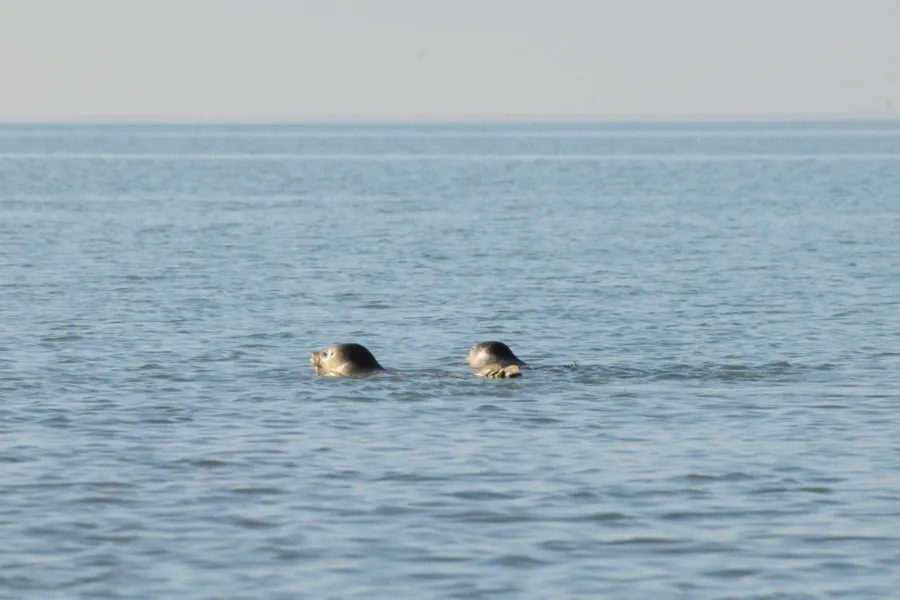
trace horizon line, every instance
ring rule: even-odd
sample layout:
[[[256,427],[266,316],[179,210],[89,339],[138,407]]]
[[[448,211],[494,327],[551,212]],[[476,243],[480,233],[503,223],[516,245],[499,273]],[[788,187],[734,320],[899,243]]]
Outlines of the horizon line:
[[[218,124],[277,125],[453,125],[476,124],[602,124],[625,123],[716,123],[741,122],[752,123],[806,121],[804,122],[900,121],[900,114],[893,112],[887,113],[801,114],[684,114],[583,115],[565,116],[539,115],[496,115],[416,116],[404,117],[369,115],[365,116],[347,116],[331,115],[311,116],[289,115],[232,115],[224,116],[182,115],[112,115],[26,116],[20,117],[0,116],[0,125],[145,125],[149,124],[170,125],[214,125]]]

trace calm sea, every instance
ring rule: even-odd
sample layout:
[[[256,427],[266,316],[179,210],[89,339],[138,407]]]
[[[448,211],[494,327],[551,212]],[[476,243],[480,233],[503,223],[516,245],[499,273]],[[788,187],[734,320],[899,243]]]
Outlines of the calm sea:
[[[437,125],[5,125],[0,129],[0,598],[251,599],[778,599],[894,597],[900,584],[900,122],[810,122]],[[308,355],[332,342],[363,342],[395,374],[358,381],[314,377]],[[502,340],[534,368],[518,381],[474,380],[462,362],[472,343]]]

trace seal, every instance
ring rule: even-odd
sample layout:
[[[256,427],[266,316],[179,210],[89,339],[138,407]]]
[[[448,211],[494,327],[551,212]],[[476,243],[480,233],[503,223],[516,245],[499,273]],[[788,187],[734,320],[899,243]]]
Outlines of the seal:
[[[369,350],[361,344],[349,343],[347,344],[333,344],[324,351],[313,352],[310,359],[316,374],[325,376],[346,377],[360,376],[373,374],[384,370]]]
[[[519,359],[505,343],[494,341],[476,343],[469,352],[465,362],[475,370],[475,376],[494,379],[520,377],[522,373],[521,368],[526,366],[526,363]]]

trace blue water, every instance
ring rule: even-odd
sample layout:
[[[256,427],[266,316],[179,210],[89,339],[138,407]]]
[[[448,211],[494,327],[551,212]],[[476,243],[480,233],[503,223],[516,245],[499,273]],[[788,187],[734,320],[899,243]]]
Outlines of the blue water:
[[[777,599],[893,597],[900,582],[900,122],[836,122],[487,125],[9,125],[0,127],[0,592],[2,598],[254,598]],[[344,341],[363,342],[394,375],[358,380],[316,378],[308,362],[311,351]],[[461,362],[472,343],[501,339],[534,368],[518,381],[478,381]]]

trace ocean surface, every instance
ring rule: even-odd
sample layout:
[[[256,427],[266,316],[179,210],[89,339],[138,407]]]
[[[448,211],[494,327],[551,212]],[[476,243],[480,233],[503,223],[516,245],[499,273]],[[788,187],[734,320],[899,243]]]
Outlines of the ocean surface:
[[[0,597],[18,600],[63,598],[194,599],[734,599],[889,598],[900,591],[900,121],[390,125],[3,125],[0,137]],[[355,380],[315,377],[309,362],[311,351],[347,341],[365,344],[392,374]],[[476,380],[462,362],[470,346],[484,340],[503,340],[532,367],[521,380]]]

